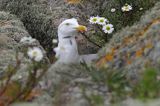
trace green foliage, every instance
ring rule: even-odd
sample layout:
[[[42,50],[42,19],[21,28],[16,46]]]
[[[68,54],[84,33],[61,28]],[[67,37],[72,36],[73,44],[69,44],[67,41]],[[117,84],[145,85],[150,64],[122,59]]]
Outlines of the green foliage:
[[[88,98],[90,99],[92,106],[103,106],[104,100],[102,96],[100,95],[95,95],[93,94],[89,97]]]
[[[123,28],[127,26],[131,26],[132,25],[136,22],[140,20],[140,18],[145,12],[146,11],[153,7],[158,1],[159,0],[107,0],[109,1],[104,1],[104,2],[105,6],[101,5],[103,6],[99,9],[98,14],[94,14],[95,16],[97,15],[102,16],[106,18],[110,21],[110,23],[114,25],[115,30],[114,33],[109,35],[104,33],[103,31],[98,31],[102,29],[99,29],[97,26],[96,33],[92,33],[92,37],[91,39],[97,43],[102,46],[104,46],[105,42],[103,41],[108,42],[109,39],[112,38],[112,35]],[[132,10],[128,12],[122,12],[121,8],[126,4],[127,3],[133,7],[133,10]],[[117,10],[115,12],[111,12],[111,9],[114,8]],[[105,2],[106,2],[108,3],[105,4]],[[101,2],[103,2],[102,0]],[[98,4],[98,1],[97,2]]]
[[[159,75],[159,70],[152,68],[148,68],[144,73],[142,76],[142,77],[138,84],[135,86],[134,91],[135,94],[134,95],[139,98],[143,99],[148,98],[152,98],[159,97],[160,89],[160,80],[158,78],[160,74]]]
[[[111,93],[112,97],[112,98],[111,102],[115,102],[116,100],[116,102],[122,99],[124,99],[128,96],[126,95],[131,92],[130,89],[131,89],[130,86],[130,80],[127,79],[127,73],[125,71],[121,70],[113,70],[102,68],[104,69],[95,69],[94,67],[90,67],[84,66],[86,67],[88,71],[87,72],[91,77],[94,82],[99,83],[105,84],[108,88]]]
[[[152,68],[146,68],[146,71],[145,69],[143,74],[139,76],[140,78],[136,84],[134,81],[135,80],[128,79],[127,74],[127,72],[122,70],[116,70],[102,69],[98,70],[93,68],[94,67],[90,68],[88,66],[87,71],[88,69],[88,74],[91,76],[92,80],[96,82],[97,83],[105,83],[108,88],[112,98],[111,97],[111,102],[113,103],[126,99],[128,96],[134,98],[145,99],[158,98],[160,93],[160,78],[159,80],[160,73],[158,69]]]
[[[118,70],[116,71],[105,73],[107,74],[106,85],[106,87],[107,85],[111,93],[112,97],[111,102],[116,102],[120,100],[125,99],[131,91],[130,92],[130,88],[131,90],[129,80],[127,80],[126,75],[122,70]]]
[[[156,0],[135,0],[137,1],[133,0],[113,0],[108,3],[110,5],[99,15],[101,15],[108,18],[111,22],[111,24],[112,22],[114,26],[115,25],[116,30],[119,30],[126,26],[131,25],[133,25],[134,22],[138,21],[144,12],[154,6],[154,4],[158,1]],[[123,12],[122,13],[121,8],[127,3],[133,7],[133,10],[128,12]],[[110,12],[111,8],[116,8],[116,10],[113,14],[111,11]],[[140,10],[140,8],[143,8],[143,10]]]

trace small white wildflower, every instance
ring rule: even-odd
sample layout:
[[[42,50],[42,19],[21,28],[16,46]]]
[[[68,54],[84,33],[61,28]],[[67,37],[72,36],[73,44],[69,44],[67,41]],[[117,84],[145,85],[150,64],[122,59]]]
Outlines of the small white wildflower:
[[[100,25],[105,25],[107,21],[108,23],[108,20],[107,19],[103,17],[99,17],[98,20],[98,22],[96,22]]]
[[[58,41],[57,39],[53,39],[52,42],[53,43],[55,44],[59,42]]]
[[[98,21],[99,17],[97,15],[96,17],[92,16],[91,18],[90,16],[89,22],[92,24],[96,24]]]
[[[28,52],[27,53],[30,58],[38,62],[42,60],[43,56],[43,54],[40,48],[36,47],[32,48],[29,48]]]
[[[115,12],[116,10],[117,9],[113,8],[112,7],[111,12]]]
[[[36,39],[34,39],[31,37],[25,37],[21,38],[20,42],[26,44],[26,43],[30,44],[36,41]]]
[[[122,7],[122,11],[125,12],[131,11],[133,9],[131,5],[126,4]]]
[[[124,90],[128,92],[132,91],[131,90],[131,88],[127,86],[125,86]]]
[[[108,24],[103,26],[103,31],[106,33],[111,34],[114,30],[113,25],[112,24]]]
[[[160,76],[157,76],[157,80],[160,81]]]
[[[18,79],[22,79],[22,76],[20,75],[19,74]]]
[[[142,7],[138,10],[142,11],[144,9]]]

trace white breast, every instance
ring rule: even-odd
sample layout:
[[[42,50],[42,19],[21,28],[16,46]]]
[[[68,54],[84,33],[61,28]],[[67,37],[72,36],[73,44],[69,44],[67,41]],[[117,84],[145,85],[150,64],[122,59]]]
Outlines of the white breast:
[[[56,52],[56,56],[58,59],[58,61],[56,62],[63,63],[67,63],[65,64],[72,63],[78,63],[80,61],[78,52],[77,45],[75,38],[63,38],[65,39],[60,39],[58,45],[58,46],[55,51]]]

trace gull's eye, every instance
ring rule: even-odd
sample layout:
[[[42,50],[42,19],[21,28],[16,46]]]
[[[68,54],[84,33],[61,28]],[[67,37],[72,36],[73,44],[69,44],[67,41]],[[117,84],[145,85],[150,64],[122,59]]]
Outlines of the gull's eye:
[[[67,26],[71,24],[69,23],[64,24],[67,25]]]

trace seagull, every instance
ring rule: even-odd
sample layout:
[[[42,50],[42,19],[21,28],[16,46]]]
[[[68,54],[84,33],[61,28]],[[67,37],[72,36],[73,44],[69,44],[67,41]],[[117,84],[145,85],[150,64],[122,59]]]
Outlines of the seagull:
[[[69,19],[67,19],[62,22],[58,27],[58,45],[54,50],[56,54],[55,56],[58,60],[57,59],[56,63],[62,63],[67,64],[85,62],[89,62],[93,60],[91,59],[97,57],[97,55],[95,54],[86,55],[82,56],[79,55],[78,50],[77,43],[75,38],[78,34],[79,32],[83,33],[88,30],[87,29],[85,26],[81,25],[79,25],[77,19],[73,18]]]

